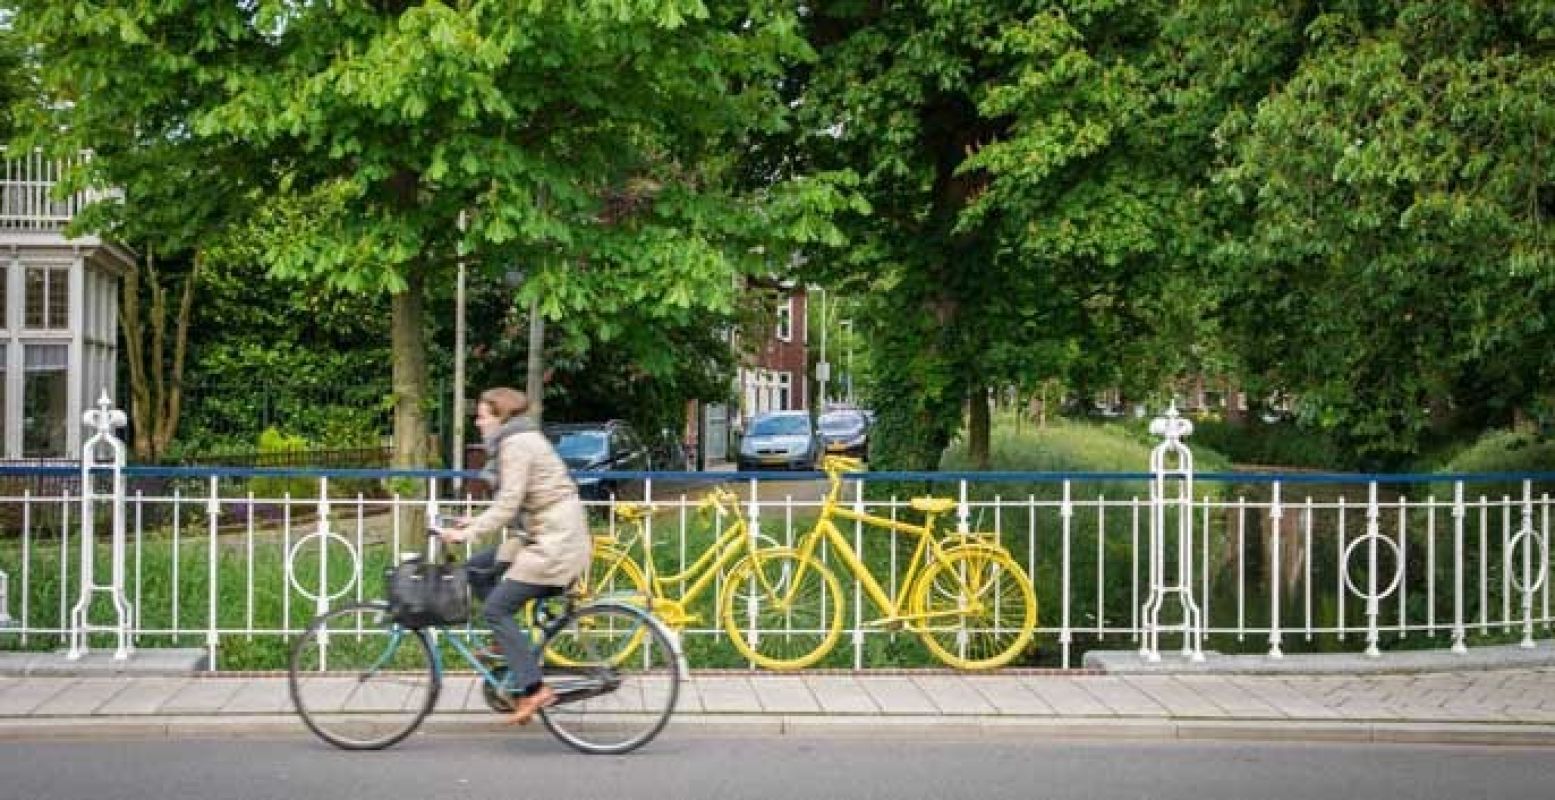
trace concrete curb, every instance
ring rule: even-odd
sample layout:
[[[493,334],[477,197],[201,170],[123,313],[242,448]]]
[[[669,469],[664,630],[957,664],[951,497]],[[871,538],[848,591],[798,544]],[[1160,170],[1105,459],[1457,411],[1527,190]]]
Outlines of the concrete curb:
[[[1143,662],[1136,650],[1094,650],[1087,652],[1082,662],[1084,667],[1115,675],[1335,675],[1350,676],[1399,674],[1403,675],[1507,669],[1529,669],[1555,666],[1555,641],[1545,639],[1537,641],[1533,648],[1524,648],[1519,645],[1479,645],[1459,654],[1446,649],[1411,651],[1390,651],[1372,659],[1359,653],[1290,654],[1273,659],[1266,655],[1226,654],[1206,650],[1204,662],[1191,662],[1176,653],[1163,653],[1161,661],[1154,663]]]
[[[820,715],[678,714],[664,735],[814,736],[819,737],[883,736],[1039,740],[1271,741],[1296,742],[1430,744],[1555,747],[1555,724],[1536,724],[1349,721],[1285,719],[1252,720],[1154,719],[1092,717],[1052,717],[900,715],[874,716]],[[53,740],[309,737],[304,725],[292,714],[216,715],[120,717],[73,716],[0,719],[0,741]],[[439,713],[426,720],[421,735],[465,735],[548,736],[541,726],[518,731],[483,713]]]

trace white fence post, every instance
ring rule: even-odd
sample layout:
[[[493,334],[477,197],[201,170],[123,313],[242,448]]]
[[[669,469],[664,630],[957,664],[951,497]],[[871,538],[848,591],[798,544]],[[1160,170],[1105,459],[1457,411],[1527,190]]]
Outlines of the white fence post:
[[[1534,625],[1533,616],[1534,598],[1546,581],[1548,569],[1548,550],[1544,545],[1543,537],[1534,527],[1531,480],[1523,480],[1522,526],[1519,531],[1509,542],[1504,555],[1506,571],[1517,591],[1522,595],[1523,627],[1523,638],[1519,644],[1522,649],[1531,649],[1535,647],[1533,636]],[[1522,546],[1521,573],[1513,566],[1514,556]],[[1536,571],[1531,568],[1535,554],[1539,555],[1539,566]]]
[[[8,601],[9,579],[8,575],[4,570],[0,570],[0,625],[9,625],[14,621],[8,611]]]
[[[1192,576],[1193,470],[1192,453],[1180,440],[1192,432],[1192,422],[1180,417],[1173,401],[1164,416],[1151,421],[1150,432],[1165,439],[1151,452],[1150,557],[1150,593],[1141,611],[1143,633],[1140,654],[1145,661],[1160,662],[1159,633],[1163,630],[1181,630],[1183,634],[1183,655],[1195,662],[1204,660],[1202,641],[1204,624],[1201,612],[1193,597]],[[1173,580],[1169,582],[1166,574],[1167,508],[1174,510],[1177,540],[1176,544],[1177,568]],[[1162,607],[1167,595],[1176,595],[1182,607],[1182,623],[1164,626],[1159,622]],[[1168,467],[1168,455],[1177,457],[1175,465]],[[1172,482],[1172,492],[1168,497],[1168,481]]]
[[[70,645],[66,658],[72,660],[80,659],[88,650],[87,634],[91,631],[112,631],[118,637],[114,660],[125,660],[131,652],[130,629],[131,614],[123,591],[125,535],[124,516],[124,484],[125,446],[112,432],[127,423],[124,412],[114,408],[105,390],[98,401],[98,408],[84,413],[82,421],[96,431],[83,445],[80,466],[81,485],[80,504],[81,545],[80,588],[77,601],[70,614]],[[108,500],[112,519],[111,560],[111,575],[109,584],[96,584],[94,565],[94,504],[101,500]],[[94,626],[89,621],[92,597],[98,592],[107,592],[112,599],[116,620],[113,626]],[[97,492],[93,472],[104,468],[111,471],[111,491],[104,493]],[[108,446],[112,453],[112,462],[101,462],[97,460],[98,446]]]

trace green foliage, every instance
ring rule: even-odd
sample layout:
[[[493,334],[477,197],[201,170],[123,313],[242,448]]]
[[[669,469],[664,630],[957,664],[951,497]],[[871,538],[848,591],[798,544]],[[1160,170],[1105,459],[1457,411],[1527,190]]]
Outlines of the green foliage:
[[[1555,471],[1555,440],[1506,430],[1494,430],[1486,433],[1449,460],[1437,471],[1445,473],[1546,472]],[[1480,492],[1493,496],[1508,494],[1519,498],[1523,493],[1520,482],[1499,484],[1477,484],[1469,491]],[[1438,496],[1451,496],[1451,488],[1437,486]]]
[[[1289,422],[1266,423],[1254,417],[1240,424],[1219,420],[1196,420],[1192,441],[1222,453],[1232,462],[1263,467],[1289,467],[1327,469],[1339,469],[1353,466],[1331,432],[1302,426]]]
[[[1555,119],[1555,56],[1549,49],[1550,10],[1542,4],[1498,5],[1455,1],[1340,4],[1306,21],[1298,44],[1302,59],[1288,80],[1254,108],[1230,112],[1215,132],[1228,157],[1216,180],[1250,224],[1240,235],[1225,238],[1214,254],[1228,293],[1227,310],[1251,369],[1297,394],[1316,422],[1374,466],[1402,464],[1450,416],[1506,425],[1516,409],[1532,408],[1549,395],[1555,364],[1546,346],[1555,299],[1555,262],[1546,219],[1555,207],[1555,164],[1547,155]]]
[[[303,477],[290,478],[284,477],[259,477],[252,480],[252,490],[256,497],[273,498],[290,497],[295,500],[317,497],[317,480]],[[260,455],[297,453],[308,448],[308,441],[301,436],[285,434],[272,427],[264,430],[260,435],[257,444]]]
[[[452,287],[453,264],[463,257],[476,279],[495,280],[519,265],[526,279],[508,302],[525,309],[535,300],[555,331],[559,358],[582,360],[595,345],[622,351],[638,375],[685,391],[705,370],[683,375],[665,332],[727,324],[736,312],[736,274],[767,271],[800,247],[823,249],[843,241],[828,219],[837,209],[860,207],[847,190],[848,176],[814,172],[739,186],[734,157],[755,133],[782,129],[789,109],[777,94],[782,69],[813,55],[795,32],[795,11],[777,5],[669,0],[605,5],[466,3],[316,5],[271,3],[216,5],[188,0],[107,8],[87,1],[18,0],[17,28],[40,46],[52,102],[36,110],[32,135],[63,152],[92,147],[97,155],[71,186],[123,187],[126,199],[83,213],[77,228],[140,242],[155,233],[165,252],[196,245],[237,263],[259,264],[269,276],[302,281],[307,290],[394,296],[397,425],[414,423],[426,395],[422,287]]]

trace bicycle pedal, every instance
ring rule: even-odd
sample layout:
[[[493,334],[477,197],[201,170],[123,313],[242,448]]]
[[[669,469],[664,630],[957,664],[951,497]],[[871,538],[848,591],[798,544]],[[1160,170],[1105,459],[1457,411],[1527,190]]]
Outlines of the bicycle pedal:
[[[906,626],[907,620],[900,617],[886,617],[877,619],[865,621],[861,624],[865,627],[880,628],[888,630],[901,630]]]

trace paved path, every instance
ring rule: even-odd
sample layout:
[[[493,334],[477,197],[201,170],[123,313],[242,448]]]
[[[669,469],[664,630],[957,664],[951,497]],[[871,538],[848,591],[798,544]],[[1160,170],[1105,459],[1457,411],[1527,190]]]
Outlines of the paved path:
[[[908,731],[926,726],[955,735],[1069,738],[1110,737],[1153,739],[1278,739],[1555,745],[1555,666],[1474,671],[1360,675],[1048,674],[1008,671],[983,676],[944,672],[782,674],[698,671],[686,685],[674,724],[679,727],[767,734],[872,734],[883,730]],[[118,675],[93,677],[38,676],[0,677],[0,738],[250,735],[302,730],[290,711],[285,676],[187,677]],[[503,730],[495,716],[485,709],[472,677],[451,677],[437,711],[428,721],[428,730]]]

